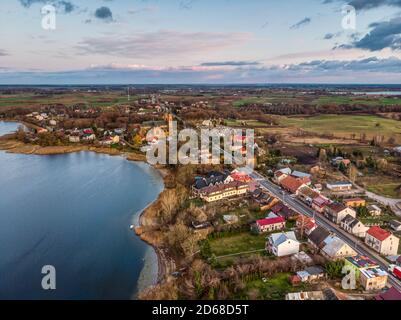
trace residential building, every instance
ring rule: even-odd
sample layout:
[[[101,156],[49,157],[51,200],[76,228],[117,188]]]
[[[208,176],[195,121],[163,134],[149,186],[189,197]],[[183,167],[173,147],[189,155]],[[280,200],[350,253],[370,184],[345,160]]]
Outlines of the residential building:
[[[354,256],[358,255],[356,254],[358,253],[342,240],[336,236],[332,235],[328,237],[323,241],[324,245],[322,249],[321,250],[322,255],[329,259],[334,260],[342,259],[346,257]]]
[[[79,135],[75,135],[71,134],[69,137],[69,142],[74,143],[79,143],[80,141],[80,137]]]
[[[313,200],[313,199],[318,198],[320,194],[309,187],[307,186],[303,186],[305,187],[301,187],[298,191],[298,197],[305,202],[309,204],[311,204]]]
[[[352,199],[348,199],[344,200],[344,204],[349,207],[355,208],[359,207],[366,206],[366,200],[361,198],[350,198]]]
[[[336,292],[335,290],[330,288],[326,288],[321,291],[300,292],[290,293],[286,294],[285,299],[286,300],[304,301],[309,300],[342,300],[341,295]]]
[[[302,231],[307,235],[311,234],[317,227],[317,225],[315,219],[308,217],[304,215],[299,215],[296,221],[296,227]]]
[[[388,279],[388,273],[380,268],[376,268],[368,269],[361,270],[360,281],[362,285],[367,291],[376,290],[380,290],[386,287]]]
[[[287,220],[291,219],[295,219],[299,214],[285,205],[281,202],[280,202],[276,204],[271,208],[271,210],[272,212],[286,219]]]
[[[344,182],[340,181],[341,182],[330,182],[326,184],[327,189],[328,189],[335,192],[348,191],[352,189],[352,183],[348,182]]]
[[[378,264],[369,258],[365,256],[358,255],[354,257],[349,257],[345,258],[345,265],[354,268],[355,272],[355,276],[357,280],[363,286],[365,290],[379,290],[384,288],[387,284],[388,276],[387,272],[383,271]]]
[[[319,226],[309,234],[308,238],[308,242],[314,247],[319,250],[323,248],[325,244],[324,241],[326,238],[330,236],[330,232],[326,229],[320,226]]]
[[[347,215],[341,222],[341,228],[342,228],[349,233],[361,238],[365,238],[367,230],[370,228],[366,227],[361,221],[354,217],[350,215]]]
[[[302,271],[297,272],[297,276],[300,278],[301,282],[309,282],[309,283],[318,281],[322,279],[326,278],[326,273],[324,269],[322,267],[318,266],[311,266]]]
[[[331,221],[337,224],[340,224],[343,219],[348,215],[349,215],[355,218],[356,216],[356,212],[352,209],[338,202],[332,202],[334,203],[327,204],[324,211],[324,215]]]
[[[205,177],[196,177],[195,179],[195,183],[192,188],[195,194],[199,193],[200,190],[207,187],[223,184],[226,184],[234,181],[234,180],[231,176],[229,171],[220,172],[214,171],[212,171],[207,173]]]
[[[358,256],[349,257],[345,257],[345,265],[354,268],[356,278],[359,280],[361,273],[362,270],[375,269],[379,267],[379,265],[368,257],[360,255],[356,255]]]
[[[330,200],[322,195],[319,195],[319,196],[313,199],[312,201],[312,205],[311,205],[314,210],[320,213],[323,213],[326,206],[328,204],[331,202]]]
[[[233,182],[206,187],[200,190],[199,191],[199,196],[207,202],[213,202],[232,197],[240,196],[244,195],[248,192],[249,188],[248,184],[241,182],[237,181],[233,181]]]
[[[256,190],[251,191],[253,199],[258,203],[261,211],[263,211],[270,210],[273,206],[279,202],[279,200],[258,188],[254,189]]]
[[[386,291],[387,292],[382,293],[375,297],[375,300],[385,300],[392,301],[401,300],[401,292],[396,289],[397,288],[392,287],[391,288]]]
[[[397,255],[398,253],[399,242],[399,238],[395,237],[392,233],[383,229],[378,226],[372,226],[367,232],[365,240],[365,243],[379,253],[386,256]]]
[[[352,162],[348,159],[346,159],[342,157],[336,157],[331,160],[332,165],[335,166],[340,166],[342,164],[346,167],[348,167],[351,163]]]
[[[299,251],[300,244],[296,238],[295,233],[291,231],[292,232],[280,233],[276,233],[272,234],[267,238],[266,249],[268,251],[279,257],[284,256],[292,255],[298,253]]]
[[[284,189],[294,194],[297,194],[297,191],[302,187],[307,185],[298,179],[294,177],[290,176],[287,176],[287,177],[281,180],[280,184],[282,187]]]
[[[285,219],[281,217],[275,217],[262,219],[256,221],[256,226],[259,233],[271,232],[272,231],[279,230],[283,230],[285,227]]]
[[[297,178],[305,178],[305,177],[310,179],[311,178],[311,174],[306,173],[298,171],[294,171],[290,174],[294,177]]]
[[[382,212],[381,208],[374,204],[372,205],[368,205],[367,208],[368,211],[371,216],[378,216],[382,214]]]
[[[280,182],[283,179],[290,175],[292,171],[291,169],[287,167],[288,168],[283,168],[276,171],[275,170],[274,177],[274,178],[276,182]]]

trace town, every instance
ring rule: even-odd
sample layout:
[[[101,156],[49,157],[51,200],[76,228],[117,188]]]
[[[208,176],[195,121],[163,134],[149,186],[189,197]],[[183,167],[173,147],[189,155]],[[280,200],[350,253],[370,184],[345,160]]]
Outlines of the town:
[[[128,159],[144,161],[147,150],[159,143],[157,136],[146,135],[150,130],[163,131],[167,136],[173,120],[181,129],[190,128],[198,132],[204,129],[213,129],[221,139],[231,134],[233,128],[244,132],[248,129],[255,130],[255,140],[252,146],[254,155],[245,166],[218,164],[157,164],[157,168],[164,173],[165,189],[154,205],[145,210],[144,214],[150,222],[135,227],[136,234],[157,249],[162,271],[158,284],[141,293],[141,299],[251,299],[322,300],[401,299],[401,263],[399,239],[401,235],[401,203],[400,199],[401,153],[399,136],[385,131],[383,121],[398,123],[394,106],[389,111],[392,121],[382,115],[339,115],[345,122],[354,119],[374,119],[372,126],[361,132],[339,131],[330,134],[292,126],[299,119],[277,114],[272,104],[248,104],[245,96],[254,94],[252,88],[190,88],[165,89],[119,88],[109,91],[78,89],[80,98],[88,103],[62,103],[71,93],[62,91],[51,104],[33,102],[31,107],[13,106],[2,110],[0,116],[5,121],[16,121],[23,124],[16,133],[0,138],[1,148],[14,153],[52,154],[82,151],[93,151],[116,155],[125,155]],[[327,126],[330,115],[319,115],[302,120]],[[211,159],[211,150],[205,149],[195,155],[200,159]],[[236,134],[233,139],[243,143],[247,137]],[[265,96],[282,94],[266,88]],[[49,96],[51,92],[37,91],[34,96]],[[5,97],[19,96],[14,92],[2,92]],[[240,154],[247,155],[245,148],[239,147]],[[318,94],[331,97],[326,91]],[[291,94],[300,94],[296,89]]]

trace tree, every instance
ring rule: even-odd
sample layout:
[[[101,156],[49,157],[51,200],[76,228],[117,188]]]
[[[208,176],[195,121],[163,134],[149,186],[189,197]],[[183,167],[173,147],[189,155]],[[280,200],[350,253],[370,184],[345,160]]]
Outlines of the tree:
[[[168,223],[172,220],[173,216],[176,212],[177,206],[177,196],[175,190],[171,189],[169,189],[162,193],[162,194],[160,198],[161,209],[161,214],[162,214],[161,218],[164,223]]]
[[[339,170],[344,173],[346,172],[346,166],[342,161],[339,166]]]
[[[386,159],[385,159],[382,158],[377,161],[377,168],[382,171],[386,171],[387,167],[388,167],[388,163]]]
[[[351,164],[349,168],[349,178],[353,184],[354,183],[355,183],[357,177],[358,171],[356,167],[352,164]]]
[[[324,162],[327,161],[327,154],[326,150],[322,148],[322,149],[319,150],[319,160],[320,162]]]
[[[138,146],[139,147],[142,143],[142,139],[140,135],[138,134],[136,134],[132,139],[134,146]]]
[[[341,278],[342,276],[342,270],[344,266],[345,262],[342,260],[334,260],[336,261],[331,261],[327,263],[325,267],[326,271],[330,278],[334,279],[337,278]]]

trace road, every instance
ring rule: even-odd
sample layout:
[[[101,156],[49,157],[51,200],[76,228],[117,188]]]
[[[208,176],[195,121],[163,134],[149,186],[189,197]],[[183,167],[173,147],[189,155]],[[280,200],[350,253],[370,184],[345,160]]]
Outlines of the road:
[[[387,270],[389,263],[378,254],[369,248],[359,239],[343,230],[337,225],[331,222],[321,215],[306,205],[298,199],[290,197],[290,194],[284,191],[279,187],[260,174],[252,170],[250,176],[255,180],[270,193],[283,201],[287,206],[300,213],[310,217],[314,217],[317,224],[327,229],[352,247],[357,252],[362,255],[366,256],[375,261],[385,270]],[[401,282],[393,276],[389,274],[389,283],[398,290],[401,291]]]

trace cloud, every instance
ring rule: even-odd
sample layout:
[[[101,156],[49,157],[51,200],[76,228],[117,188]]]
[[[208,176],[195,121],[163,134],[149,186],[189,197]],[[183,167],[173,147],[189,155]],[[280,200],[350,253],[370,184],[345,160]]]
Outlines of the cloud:
[[[339,2],[343,2],[348,4],[352,6],[357,10],[367,10],[380,7],[383,6],[392,6],[401,7],[401,0],[354,0],[350,1],[344,0],[326,0],[322,2],[326,4],[328,3]]]
[[[393,73],[397,73],[401,72],[401,59],[394,57],[384,59],[380,59],[376,57],[365,58],[367,59],[346,61],[336,60],[316,60],[308,62],[297,64],[285,65],[280,67],[280,68],[291,71],[314,72],[336,72],[349,71],[353,72],[360,71],[370,72]]]
[[[30,8],[32,5],[36,4],[40,4],[44,5],[47,4],[51,4],[53,5],[64,13],[69,13],[73,12],[76,8],[76,7],[72,2],[65,0],[55,0],[51,1],[45,0],[19,0],[20,4],[26,8]]]
[[[113,16],[112,11],[107,7],[103,6],[97,9],[96,9],[95,13],[95,17],[101,20],[108,22],[113,21]]]
[[[3,56],[8,56],[8,54],[5,50],[1,49],[0,50],[0,57]]]
[[[336,38],[342,35],[342,32],[339,32],[335,33],[328,33],[324,35],[323,39],[325,40],[329,40],[335,38]]]
[[[147,13],[154,12],[158,11],[160,9],[156,6],[146,6],[148,7],[144,7],[136,9],[130,9],[126,12],[131,15],[135,15],[143,13]]]
[[[290,29],[298,29],[309,24],[311,22],[311,18],[307,17],[305,17],[305,18],[291,26],[290,25]]]
[[[231,46],[240,45],[246,42],[251,38],[251,34],[247,33],[238,33],[188,32],[168,31],[167,30],[155,32],[134,32],[127,35],[120,35],[117,37],[114,35],[99,37],[87,37],[76,46],[80,53],[93,55],[96,54],[114,56],[119,56],[129,58],[151,58],[159,57],[163,59],[174,57],[186,57],[189,55],[203,54],[221,50]]]
[[[314,83],[392,83],[396,82],[401,71],[401,59],[395,58],[380,59],[374,57],[366,59],[345,61],[339,60],[315,60],[296,64],[261,66],[241,66],[233,68],[197,66],[165,67],[155,66],[111,64],[103,66],[93,66],[86,69],[54,72],[32,71],[18,72],[10,70],[3,70],[0,74],[0,84],[123,84],[127,83],[160,84],[197,83],[219,83],[223,84],[242,83],[299,83],[303,82]]]
[[[347,44],[340,46],[343,48],[354,48],[365,49],[371,51],[377,51],[381,50],[385,48],[389,48],[395,50],[401,49],[401,18],[394,18],[390,20],[382,22],[378,22],[370,24],[371,31],[360,39],[355,39],[351,44]]]
[[[202,63],[201,66],[252,66],[259,65],[262,63],[255,61],[225,61],[221,62],[210,62]]]

